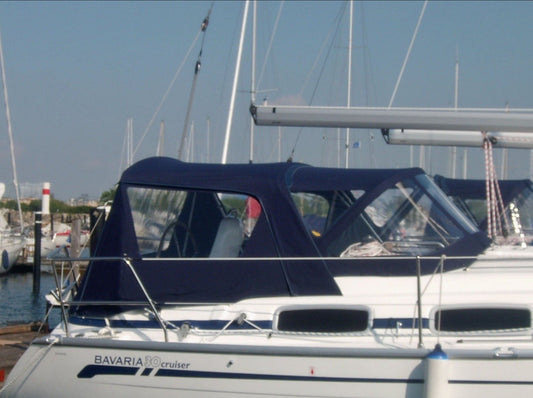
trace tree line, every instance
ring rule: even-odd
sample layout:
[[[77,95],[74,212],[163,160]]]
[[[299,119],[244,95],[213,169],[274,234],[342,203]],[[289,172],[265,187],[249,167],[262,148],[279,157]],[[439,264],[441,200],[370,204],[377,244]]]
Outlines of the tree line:
[[[53,215],[55,213],[78,214],[89,213],[93,207],[84,205],[72,206],[60,200],[55,199],[52,194],[50,200],[50,211]],[[27,203],[21,203],[21,210],[24,212],[32,212],[41,211],[42,207],[42,199],[35,199]],[[115,192],[115,188],[110,190],[103,192],[99,200],[99,204],[104,204],[113,200]],[[10,210],[18,210],[17,202],[13,199],[0,202],[0,208],[4,208]]]

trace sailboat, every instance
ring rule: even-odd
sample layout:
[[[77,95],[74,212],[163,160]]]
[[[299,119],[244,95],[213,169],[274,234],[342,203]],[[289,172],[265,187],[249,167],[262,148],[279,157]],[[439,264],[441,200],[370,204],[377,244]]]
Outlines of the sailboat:
[[[11,121],[5,72],[3,50],[1,36],[0,37],[0,64],[2,77],[4,100],[10,146],[11,161],[19,216],[20,218],[20,230],[17,234],[8,226],[3,214],[0,214],[0,245],[1,259],[0,274],[7,272],[13,267],[22,251],[25,246],[26,238],[22,235],[23,227],[23,219],[20,201],[17,176],[13,141]],[[5,185],[0,182],[0,199],[5,191]]]
[[[378,170],[322,168],[299,163],[245,164],[197,164],[158,156],[135,163],[122,174],[100,244],[82,279],[59,284],[56,294],[63,321],[48,336],[34,341],[9,375],[0,397],[18,396],[35,397],[115,395],[121,396],[262,397],[381,397],[385,396],[414,398],[530,396],[533,392],[533,289],[530,282],[533,272],[530,259],[486,257],[490,241],[449,199],[420,168]],[[456,128],[468,125],[484,129],[484,123],[510,127],[515,118],[428,115],[360,111],[355,121],[349,109],[300,109],[251,105],[255,123],[277,126],[328,125],[353,128],[407,128],[412,125]],[[244,233],[242,216],[250,197],[260,205],[257,222]]]
[[[5,218],[4,213],[0,213],[0,251],[1,255],[0,274],[6,273],[12,269],[23,250],[26,244],[26,238],[21,234],[15,231],[9,226],[7,221]],[[5,192],[5,184],[0,183],[0,200]]]
[[[200,397],[254,396],[365,397],[399,396],[411,398],[530,396],[533,392],[533,318],[532,257],[490,255],[490,240],[449,199],[420,168],[378,170],[321,168],[293,162],[268,164],[194,164],[161,156],[138,161],[123,173],[98,249],[82,279],[60,284],[56,295],[63,319],[50,335],[34,341],[9,375],[0,397],[19,396],[34,397],[114,395],[169,397],[178,394]],[[251,112],[257,124],[296,123],[307,109],[289,109],[254,105]],[[256,224],[244,234],[243,217],[249,197],[261,205]],[[322,123],[353,125],[348,114],[340,122],[323,109],[310,111]],[[469,119],[447,120],[455,116],[432,114],[442,126],[470,123]],[[383,121],[391,125],[417,122],[417,116],[395,121],[392,113]],[[359,115],[366,127],[372,115]]]

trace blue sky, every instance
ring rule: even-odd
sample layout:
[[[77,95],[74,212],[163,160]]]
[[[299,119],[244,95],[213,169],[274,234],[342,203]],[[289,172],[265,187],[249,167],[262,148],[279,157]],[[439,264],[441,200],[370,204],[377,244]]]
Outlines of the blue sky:
[[[161,120],[165,122],[164,154],[176,157],[201,40],[197,40],[189,58],[184,58],[213,2],[191,1],[0,2],[0,21],[19,182],[51,182],[53,195],[64,200],[86,193],[94,199],[117,182],[125,161],[123,149],[128,118],[133,120],[135,160],[156,154]],[[533,2],[514,1],[429,1],[393,105],[415,107],[453,107],[455,60],[459,55],[459,107],[533,108],[533,23]],[[284,2],[269,58],[264,60],[281,3],[273,1],[258,1],[256,75],[264,68],[256,98],[274,103],[329,105],[346,105],[347,98],[348,2],[290,1]],[[354,2],[352,86],[352,106],[388,106],[397,79],[424,2]],[[215,1],[205,39],[191,119],[194,123],[192,160],[217,162],[221,159],[243,4],[237,1]],[[256,127],[254,162],[286,160],[294,147],[294,159],[317,165],[337,165],[337,131],[314,129],[297,130]],[[249,161],[251,40],[251,21],[247,33],[230,143],[229,162]],[[410,161],[408,147],[386,147],[379,132],[354,132],[351,141],[361,141],[360,148],[349,151],[351,167],[409,167]],[[12,180],[4,107],[0,111],[0,179],[9,187]],[[510,179],[529,177],[529,150],[514,150],[508,170]],[[435,148],[425,156],[429,173],[448,173],[449,149]],[[483,178],[482,150],[470,149],[468,157],[468,177]],[[153,116],[181,63],[185,64],[159,112]],[[499,163],[502,155],[497,152],[494,159]]]

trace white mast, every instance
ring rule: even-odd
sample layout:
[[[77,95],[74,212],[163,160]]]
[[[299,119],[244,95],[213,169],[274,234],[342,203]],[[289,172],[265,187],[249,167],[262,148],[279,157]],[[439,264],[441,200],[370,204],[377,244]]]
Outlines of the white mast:
[[[464,150],[463,168],[463,179],[467,179],[467,158],[468,154],[467,149],[466,147]]]
[[[134,119],[130,118],[127,121],[127,138],[126,151],[127,167],[131,166],[133,162],[133,120]]]
[[[458,105],[458,92],[459,84],[458,86],[459,72],[459,68],[458,49],[456,52],[455,72],[455,87],[454,94],[455,92],[454,99],[454,107],[457,111]]]
[[[195,120],[191,121],[190,134],[190,139],[188,143],[188,148],[187,161],[190,162],[194,162],[194,136],[195,130],[194,121]]]
[[[341,155],[341,129],[339,128],[337,128],[337,167],[340,168],[341,166],[340,153]]]
[[[353,14],[353,0],[351,0],[350,3],[349,29],[349,35],[348,58],[348,72],[347,103],[347,107],[350,108],[351,106],[351,80],[352,58],[352,51],[353,21],[352,22]],[[348,126],[346,129],[345,158],[345,168],[349,168],[349,159],[350,137],[350,129]]]
[[[241,63],[242,51],[246,27],[246,22],[248,13],[249,5],[249,0],[245,0],[243,15],[242,21],[241,32],[236,63],[235,72],[232,91],[231,96],[226,129],[225,136],[222,158],[222,163],[226,164],[227,160],[227,156],[232,123],[235,99],[237,88]]]
[[[256,0],[253,0],[252,25],[252,51],[251,90],[251,103],[255,102],[255,68],[256,56],[256,11],[257,5]],[[250,126],[250,150],[249,163],[253,163],[254,134],[254,124],[252,119]]]
[[[159,140],[157,150],[157,156],[164,156],[164,140],[165,124],[163,120],[161,122],[160,129]]]
[[[455,77],[454,104],[454,108],[457,112],[458,106],[458,79],[459,69],[458,54],[456,50],[455,71]],[[455,178],[456,172],[456,167],[457,149],[454,145],[451,149],[452,153],[451,160],[451,178]]]
[[[15,188],[18,209],[20,221],[20,227],[21,233],[23,230],[23,217],[21,208],[18,181],[16,169],[15,155],[13,138],[11,121],[9,105],[8,98],[8,91],[6,82],[6,78],[4,62],[3,50],[1,36],[0,37],[0,59],[2,74],[2,79],[4,90],[4,97],[6,112],[6,116],[8,128],[8,132],[10,144],[10,148],[12,168],[13,176],[13,181]]]
[[[206,159],[206,163],[209,163],[210,161],[210,119],[208,116],[206,121],[207,127],[207,150]]]
[[[501,168],[502,166],[501,174],[501,178],[503,179],[507,179],[508,175],[508,149],[503,147],[502,152],[502,163]],[[505,111],[509,111],[509,105],[510,104],[506,103]]]

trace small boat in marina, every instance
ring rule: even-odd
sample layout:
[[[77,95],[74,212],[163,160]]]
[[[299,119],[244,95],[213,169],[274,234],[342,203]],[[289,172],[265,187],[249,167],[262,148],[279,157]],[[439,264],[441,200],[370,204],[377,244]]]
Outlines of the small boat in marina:
[[[26,237],[23,235],[24,225],[19,194],[14,145],[10,112],[9,107],[8,93],[6,79],[2,41],[0,36],[0,68],[2,79],[4,104],[5,108],[8,134],[10,146],[11,168],[12,166],[13,179],[19,215],[19,231],[17,232],[10,227],[5,219],[3,214],[0,214],[0,251],[1,255],[0,274],[8,272],[15,264],[26,245]],[[5,189],[5,184],[0,182],[0,199],[4,195]]]
[[[5,228],[1,225],[5,223],[4,215],[0,215],[0,251],[1,255],[0,274],[9,272],[13,268],[26,245],[26,238],[22,235],[13,231],[12,229],[7,227]]]
[[[485,397],[528,396],[533,390],[533,368],[531,262],[516,257],[496,258],[484,255],[491,242],[419,168],[375,170],[321,168],[298,163],[254,164],[196,164],[163,157],[142,160],[123,172],[98,248],[83,277],[68,285],[62,282],[56,294],[64,319],[47,337],[35,340],[11,372],[0,396],[35,397],[117,395],[167,397],[182,393],[191,396],[324,396]],[[250,231],[244,232],[249,197],[261,205]]]
[[[20,233],[15,231],[8,223],[3,213],[0,212],[0,253],[1,257],[0,268],[0,274],[6,273],[12,269],[26,245],[26,237]],[[5,190],[5,185],[0,182],[0,199],[3,195]]]
[[[43,236],[41,240],[41,256],[44,257],[50,256],[51,254],[59,249],[62,250],[70,248],[72,231],[69,225],[62,223],[53,231],[48,230],[43,232]],[[89,241],[89,230],[82,230],[80,234],[80,244],[83,246],[87,245]]]

